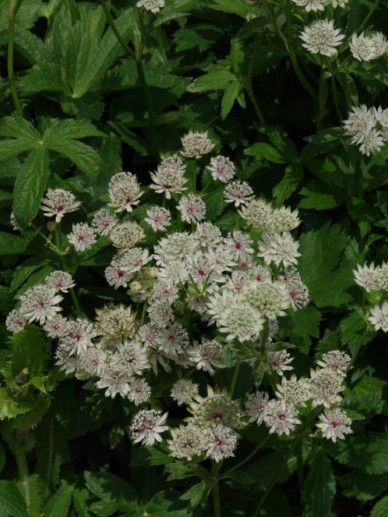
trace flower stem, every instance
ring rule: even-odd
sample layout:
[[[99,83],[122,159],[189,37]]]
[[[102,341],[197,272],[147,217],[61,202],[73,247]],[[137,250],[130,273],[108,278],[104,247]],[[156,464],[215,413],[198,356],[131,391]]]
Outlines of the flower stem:
[[[233,373],[233,375],[230,390],[230,396],[233,397],[233,396],[237,382],[241,364],[240,361],[238,361],[235,366]]]
[[[221,479],[228,477],[231,473],[240,468],[247,463],[256,455],[259,450],[261,450],[268,440],[270,436],[269,435],[260,443],[243,459],[240,462],[233,466],[228,470],[221,475],[220,478]]]
[[[214,483],[212,489],[213,509],[214,511],[213,516],[216,517],[221,517],[221,508],[220,495],[219,482],[218,473],[221,465],[217,464],[218,463],[213,462],[212,469],[212,475],[214,479]]]
[[[15,431],[15,444],[14,453],[17,466],[19,481],[21,485],[23,491],[26,504],[28,509],[30,508],[31,504],[31,494],[29,480],[29,472],[27,460],[24,448],[25,436],[26,431],[19,429]]]
[[[15,26],[16,15],[21,4],[22,0],[8,0],[8,21],[9,27],[8,36],[7,59],[7,67],[8,79],[10,87],[12,97],[16,112],[18,116],[22,116],[22,107],[17,93],[15,77],[14,72],[14,48]]]

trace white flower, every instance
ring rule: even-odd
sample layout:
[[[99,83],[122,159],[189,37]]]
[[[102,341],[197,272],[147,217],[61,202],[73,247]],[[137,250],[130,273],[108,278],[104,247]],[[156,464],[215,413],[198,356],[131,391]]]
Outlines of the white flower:
[[[303,42],[303,47],[313,54],[319,54],[330,57],[337,54],[337,48],[341,43],[345,36],[339,30],[334,27],[334,22],[331,20],[317,20],[306,26],[300,36]]]
[[[155,206],[156,207],[151,207],[147,210],[146,215],[145,221],[149,224],[154,231],[162,231],[166,229],[171,223],[171,215],[169,210],[163,207]]]
[[[268,353],[268,360],[271,367],[274,372],[281,376],[283,375],[285,371],[294,369],[289,364],[294,360],[287,351],[283,350],[280,351],[272,352]]]
[[[192,397],[198,393],[198,385],[187,379],[181,379],[176,381],[172,388],[170,393],[173,400],[175,400],[179,406],[187,403],[191,401]]]
[[[362,153],[368,156],[378,151],[384,146],[385,138],[383,131],[384,125],[378,119],[378,114],[380,111],[373,108],[368,108],[364,105],[353,107],[347,119],[344,123],[345,131],[351,138],[352,143],[358,145]],[[382,127],[378,127],[378,122]]]
[[[381,306],[375,305],[370,311],[369,315],[368,320],[376,330],[380,330],[380,329],[384,332],[388,332],[388,303],[386,300]]]
[[[214,144],[208,136],[207,132],[193,132],[191,131],[181,138],[183,149],[182,154],[189,158],[194,158],[198,159],[202,156],[211,152],[214,147]]]
[[[97,381],[96,386],[101,389],[105,389],[105,397],[115,398],[117,394],[122,397],[127,397],[130,390],[130,382],[133,380],[129,371],[115,360],[113,362],[105,366],[102,370],[100,379]]]
[[[161,434],[168,430],[168,426],[165,425],[168,414],[166,413],[162,414],[162,411],[153,409],[151,410],[141,410],[135,415],[129,428],[130,434],[135,444],[140,442],[143,446],[152,446],[157,442],[161,442],[162,440]]]
[[[300,422],[300,421],[297,417],[298,413],[294,405],[288,403],[284,400],[270,400],[267,405],[264,417],[264,422],[269,428],[269,433],[275,433],[279,435],[283,434],[288,435],[293,431]]]
[[[351,419],[343,412],[340,409],[336,408],[331,410],[327,410],[319,416],[319,422],[316,426],[321,430],[322,436],[335,442],[339,439],[344,439],[346,435],[352,432],[350,427],[351,423]]]
[[[349,0],[331,0],[331,3],[334,8],[338,7],[343,8],[347,5]]]
[[[46,217],[55,217],[55,222],[60,222],[64,215],[71,212],[75,211],[79,208],[81,204],[76,198],[73,193],[64,189],[49,189],[46,194],[42,202],[41,208],[43,213]]]
[[[73,353],[73,348],[68,344],[64,342],[59,342],[55,352],[56,363],[60,368],[62,370],[67,374],[74,373],[77,368],[79,364],[78,356]]]
[[[54,317],[59,312],[63,309],[57,305],[62,301],[63,297],[57,293],[57,290],[44,284],[38,284],[28,290],[20,296],[20,315],[26,319],[29,322],[37,321],[42,325],[48,320]]]
[[[206,212],[206,205],[204,201],[198,196],[192,195],[181,197],[177,207],[181,214],[181,219],[186,222],[191,223],[195,223],[204,219]]]
[[[227,183],[235,176],[236,172],[236,167],[234,163],[227,157],[220,155],[218,156],[212,157],[210,163],[207,167],[208,170],[211,174],[214,180],[218,180],[222,182]]]
[[[61,338],[61,342],[67,345],[71,350],[74,355],[76,355],[82,352],[86,351],[87,348],[92,345],[92,339],[97,335],[95,331],[93,323],[85,318],[79,318],[74,321],[68,321],[67,325],[66,334]]]
[[[136,4],[137,7],[142,8],[155,14],[157,14],[160,10],[162,8],[165,6],[165,0],[139,0]]]
[[[115,209],[116,212],[123,212],[121,211],[131,212],[136,205],[140,202],[140,198],[142,195],[136,176],[129,172],[120,172],[113,175],[109,183],[108,191],[110,199],[110,206]]]
[[[341,393],[345,387],[343,383],[344,379],[344,374],[340,369],[335,370],[330,367],[323,368],[319,368],[311,371],[311,389],[313,404],[314,407],[322,404],[326,409],[339,404],[341,401],[340,391]]]
[[[275,320],[277,317],[284,316],[286,311],[290,306],[290,297],[285,283],[280,281],[272,282],[264,282],[250,281],[243,290],[243,294],[248,302],[263,316],[271,320]]]
[[[119,222],[115,215],[113,213],[104,207],[96,212],[93,216],[92,221],[92,227],[96,230],[97,234],[103,236],[107,236],[112,228]]]
[[[93,346],[80,353],[77,357],[77,378],[85,378],[97,376],[101,373],[106,363],[106,355],[105,351],[99,348]]]
[[[21,315],[19,311],[15,309],[10,312],[7,316],[6,321],[6,327],[8,331],[14,333],[14,334],[20,331],[26,326],[27,322],[26,318],[25,317]]]
[[[174,314],[172,309],[169,303],[165,301],[160,301],[156,300],[148,306],[147,310],[149,318],[153,325],[158,326],[156,327],[164,328],[171,323],[174,319]]]
[[[129,221],[125,221],[116,225],[111,229],[109,233],[109,237],[115,247],[121,249],[131,248],[135,246],[140,240],[144,239],[145,235],[142,227],[135,222]]]
[[[368,292],[376,290],[384,290],[388,291],[388,263],[384,263],[380,266],[375,266],[373,262],[369,265],[359,265],[356,270],[353,271],[356,283],[363,288]]]
[[[252,240],[248,234],[239,230],[234,230],[232,234],[229,238],[225,240],[226,245],[230,248],[237,258],[245,258],[249,255],[253,253],[252,243],[253,244]]]
[[[221,361],[223,353],[223,348],[221,344],[215,340],[206,340],[199,344],[195,345],[189,352],[190,361],[195,365],[198,370],[206,371],[211,374],[215,373],[214,372],[214,368],[221,368],[223,365]]]
[[[75,286],[72,276],[68,272],[58,270],[50,274],[45,280],[46,284],[50,287],[52,287],[59,291],[63,293],[67,293],[71,288]]]
[[[302,7],[308,12],[324,11],[325,7],[330,3],[330,0],[292,0],[297,6]]]
[[[246,411],[250,418],[250,422],[257,422],[258,425],[264,422],[264,418],[266,413],[266,409],[269,401],[268,393],[258,391],[249,395],[247,400],[245,406]]]
[[[332,350],[322,355],[322,357],[317,361],[317,365],[323,368],[331,368],[335,371],[343,372],[345,373],[348,369],[350,365],[351,359],[349,355],[339,350]]]
[[[56,315],[44,324],[43,328],[49,337],[53,338],[57,338],[65,336],[68,330],[68,320],[60,315]]]
[[[191,461],[194,457],[198,457],[204,452],[206,445],[206,438],[203,427],[197,426],[191,422],[186,425],[181,425],[177,428],[171,430],[172,439],[167,442],[172,456],[176,458],[183,458]]]
[[[115,361],[131,375],[138,375],[142,374],[144,370],[150,368],[146,350],[144,346],[139,343],[135,341],[126,341],[118,347],[117,353],[115,356]]]
[[[295,375],[293,375],[288,379],[283,376],[281,380],[281,383],[276,385],[275,393],[276,397],[287,402],[288,403],[294,405],[295,407],[302,406],[309,400],[313,397],[311,383],[310,379],[302,378],[304,377],[298,379]]]
[[[370,36],[366,36],[363,32],[359,35],[353,34],[349,45],[352,54],[355,59],[368,62],[378,58],[387,53],[388,49],[388,41],[382,33],[378,32],[374,32]]]
[[[227,203],[233,203],[237,207],[244,204],[248,203],[251,198],[253,194],[253,190],[248,183],[237,180],[232,182],[231,182],[225,187],[224,194],[224,198]]]
[[[82,252],[90,248],[96,241],[95,231],[92,227],[85,223],[77,223],[73,224],[71,233],[67,236],[69,241],[74,247],[77,252]]]
[[[272,263],[278,266],[283,265],[283,267],[289,267],[295,265],[300,255],[298,251],[298,243],[292,237],[290,233],[285,232],[280,234],[266,233],[263,234],[261,239],[258,244],[258,255],[264,259],[265,263],[270,264]]]
[[[205,429],[203,433],[206,433],[206,446],[205,446],[207,457],[215,461],[219,462],[229,457],[233,457],[237,444],[238,435],[234,430],[222,424],[215,424]]]
[[[151,395],[151,387],[144,379],[140,378],[141,379],[132,379],[129,386],[128,399],[132,402],[137,406],[146,402],[150,399]]]
[[[179,155],[173,155],[162,160],[158,167],[156,172],[150,174],[153,184],[149,187],[158,193],[165,194],[167,199],[171,199],[171,193],[180,193],[187,190],[185,174],[186,167],[182,159]]]
[[[302,280],[299,274],[296,270],[287,270],[285,275],[281,277],[286,283],[290,298],[292,308],[295,310],[305,307],[310,301],[309,292],[307,287]]]

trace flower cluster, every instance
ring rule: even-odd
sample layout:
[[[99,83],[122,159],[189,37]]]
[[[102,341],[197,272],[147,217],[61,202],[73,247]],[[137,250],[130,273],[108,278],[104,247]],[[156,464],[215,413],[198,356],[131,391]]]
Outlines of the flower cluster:
[[[388,141],[388,109],[376,108],[368,108],[364,105],[352,107],[353,108],[344,124],[346,134],[351,137],[351,142],[359,147],[362,154],[369,156],[381,150]]]
[[[376,331],[381,330],[384,332],[388,332],[388,301],[386,298],[388,291],[388,263],[384,262],[381,266],[375,266],[373,262],[369,265],[359,266],[354,272],[355,282],[368,293],[370,293],[370,298],[379,301],[379,303],[374,303],[372,307],[368,309],[367,319]]]
[[[38,322],[50,338],[57,341],[55,352],[56,364],[68,375],[91,382],[109,398],[120,397],[142,407],[133,417],[129,432],[134,442],[149,446],[161,441],[163,432],[171,432],[167,443],[172,456],[189,460],[208,458],[218,462],[235,454],[240,430],[251,422],[264,423],[271,433],[290,435],[301,422],[301,407],[323,408],[318,426],[323,436],[335,440],[350,432],[349,419],[339,408],[349,357],[340,351],[332,351],[323,355],[309,377],[285,376],[291,370],[293,358],[284,343],[275,343],[281,318],[309,304],[309,292],[298,271],[299,243],[291,233],[300,225],[298,212],[285,207],[276,208],[263,199],[255,197],[249,184],[236,179],[237,167],[229,157],[218,154],[204,159],[216,146],[206,133],[190,132],[182,138],[181,152],[164,158],[150,175],[151,185],[140,185],[136,176],[128,171],[113,174],[108,186],[108,204],[90,215],[90,220],[75,223],[67,238],[74,248],[65,252],[82,253],[101,239],[115,250],[105,269],[105,277],[114,301],[116,291],[122,289],[121,300],[127,295],[127,303],[107,303],[97,308],[94,319],[63,317],[61,305],[64,294],[75,287],[72,276],[64,271],[54,271],[41,283],[29,289],[20,296],[20,306],[7,317],[7,329],[16,333],[28,323]],[[230,355],[237,353],[254,375],[263,367],[273,389],[273,398],[266,392],[258,391],[249,395],[245,407],[227,391],[218,387],[214,379],[216,370],[231,366]],[[207,217],[209,208],[206,196],[196,191],[187,170],[200,172],[201,166],[204,173],[224,191],[224,208],[233,216],[234,226],[226,230]],[[167,423],[168,413],[162,410],[165,401],[154,387],[162,369],[171,379],[169,398],[186,413],[178,427],[171,428]],[[51,202],[51,216],[57,219],[80,205],[69,193],[63,196],[66,206]],[[162,198],[162,205],[148,203],[142,208],[141,200]],[[46,216],[47,199],[54,199],[50,190],[43,207]]]

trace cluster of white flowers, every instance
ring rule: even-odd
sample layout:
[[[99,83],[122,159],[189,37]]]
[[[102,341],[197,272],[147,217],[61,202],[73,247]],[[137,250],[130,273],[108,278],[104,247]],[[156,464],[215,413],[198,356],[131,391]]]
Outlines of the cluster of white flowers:
[[[369,108],[364,105],[352,107],[353,108],[344,124],[346,134],[351,137],[351,142],[359,147],[362,154],[369,156],[381,150],[388,141],[388,109],[384,109],[380,107],[376,108],[375,107]]]
[[[136,413],[128,431],[135,442],[149,447],[161,441],[167,431],[172,435],[167,443],[172,456],[189,460],[209,458],[217,462],[235,455],[239,430],[253,421],[267,425],[270,433],[290,434],[301,421],[298,409],[309,401],[313,406],[326,408],[320,429],[323,435],[332,439],[342,438],[349,431],[347,416],[338,411],[345,374],[350,359],[340,351],[326,353],[308,378],[285,377],[292,368],[293,358],[284,344],[274,346],[280,318],[309,304],[309,292],[298,272],[298,243],[290,233],[301,224],[297,212],[285,207],[275,208],[267,201],[254,197],[251,186],[236,179],[237,168],[229,157],[218,154],[205,164],[194,162],[198,175],[202,167],[205,177],[224,188],[224,209],[234,212],[234,228],[224,231],[207,218],[206,196],[196,192],[187,170],[193,170],[194,160],[198,160],[212,151],[215,146],[207,133],[191,132],[182,138],[182,151],[162,159],[155,172],[150,172],[151,186],[141,186],[133,173],[120,172],[113,175],[108,186],[108,205],[92,214],[89,222],[76,222],[67,238],[77,252],[83,252],[103,237],[116,251],[104,271],[107,283],[114,289],[125,289],[129,298],[127,304],[111,303],[96,309],[95,318],[61,316],[63,295],[75,287],[72,275],[60,270],[52,273],[42,282],[20,295],[20,306],[7,316],[7,328],[16,333],[29,323],[39,322],[48,337],[57,341],[56,363],[67,374],[81,380],[91,380],[108,398],[122,397],[136,406],[151,405],[152,409],[142,408]],[[229,367],[226,350],[245,350],[243,361],[255,370],[264,365],[270,379],[275,380],[274,399],[259,391],[249,396],[245,409],[226,391],[207,386],[205,396],[203,387],[190,377],[198,370],[211,381],[217,369]],[[168,413],[156,408],[155,377],[164,369],[166,376],[175,372],[170,386],[170,399],[188,414],[176,429],[167,424]],[[71,193],[61,194],[66,205],[59,205],[59,196],[48,191],[43,207],[50,206],[50,215],[58,221],[80,205]],[[145,209],[138,204],[150,195],[162,196],[163,206],[147,204]]]
[[[291,0],[298,6],[304,8],[306,12],[324,11],[326,7],[331,5],[333,8],[339,7],[343,8],[348,4],[348,0]]]
[[[387,55],[388,51],[388,41],[382,32],[374,32],[369,35],[362,33],[359,35],[353,34],[350,41],[350,50],[353,57],[359,61],[364,61],[368,62],[379,58],[384,55]]]
[[[139,0],[136,4],[137,7],[142,8],[155,14],[157,14],[160,10],[162,8],[165,6],[165,0]]]
[[[375,266],[373,262],[369,265],[359,265],[354,272],[355,282],[368,293],[376,292],[377,297],[381,301],[373,306],[368,310],[367,319],[377,332],[380,328],[383,332],[388,332],[388,301],[384,298],[388,292],[388,263],[384,262],[379,266]]]

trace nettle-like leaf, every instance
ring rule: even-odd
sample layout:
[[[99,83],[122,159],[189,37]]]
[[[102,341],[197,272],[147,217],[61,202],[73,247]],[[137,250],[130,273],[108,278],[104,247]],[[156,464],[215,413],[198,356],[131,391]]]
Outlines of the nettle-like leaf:
[[[18,222],[23,227],[27,226],[34,218],[38,211],[42,197],[47,187],[50,170],[50,153],[55,152],[67,158],[81,170],[89,175],[93,176],[97,174],[101,165],[101,161],[97,152],[91,147],[79,141],[81,138],[103,136],[90,122],[79,120],[60,120],[54,119],[50,121],[48,126],[42,133],[33,127],[31,123],[20,117],[5,117],[0,125],[0,136],[7,138],[0,142],[0,162],[17,156],[23,153],[28,153],[16,177],[13,200],[13,211]]]
[[[336,492],[336,485],[335,478],[330,461],[327,456],[321,453],[316,455],[312,463],[303,488],[303,492],[306,504],[303,514],[304,517],[329,517],[331,514],[331,508],[334,496]]]
[[[0,480],[0,514],[5,517],[28,517],[29,513],[26,504],[22,495],[16,483],[11,481]]]
[[[356,265],[353,260],[344,254],[350,239],[340,225],[332,225],[326,224],[318,230],[313,230],[303,234],[300,239],[300,247],[301,257],[299,263],[299,270],[303,280],[309,288],[311,298],[318,307],[339,307],[349,302],[352,298],[346,291],[354,284],[353,269]]]

